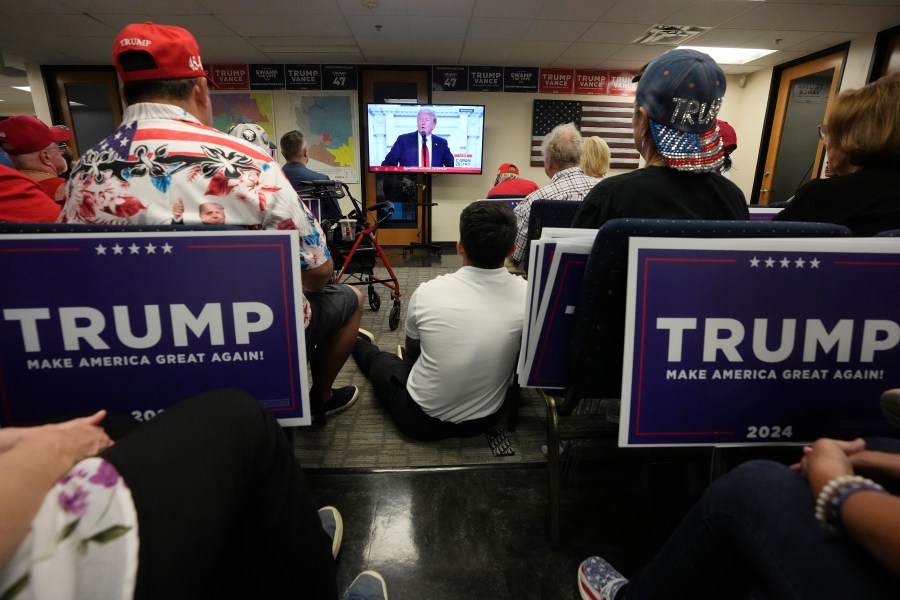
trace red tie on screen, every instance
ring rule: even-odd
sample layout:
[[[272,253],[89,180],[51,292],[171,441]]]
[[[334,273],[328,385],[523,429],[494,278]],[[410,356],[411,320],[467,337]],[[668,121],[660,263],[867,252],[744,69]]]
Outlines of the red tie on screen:
[[[425,134],[422,134],[422,167],[426,167],[430,166],[429,157]]]

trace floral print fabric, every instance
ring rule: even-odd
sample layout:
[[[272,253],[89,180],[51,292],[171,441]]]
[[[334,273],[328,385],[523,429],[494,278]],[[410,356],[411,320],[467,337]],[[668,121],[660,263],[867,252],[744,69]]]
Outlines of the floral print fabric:
[[[31,530],[0,574],[0,599],[23,600],[129,599],[133,597],[137,569],[139,544],[137,516],[129,488],[114,467],[103,459],[95,457],[82,461],[59,480],[46,496],[32,524]]]

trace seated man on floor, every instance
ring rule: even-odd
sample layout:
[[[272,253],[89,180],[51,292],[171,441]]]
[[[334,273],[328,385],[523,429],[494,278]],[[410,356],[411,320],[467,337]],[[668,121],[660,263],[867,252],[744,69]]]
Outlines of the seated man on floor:
[[[513,252],[516,233],[516,217],[504,203],[474,202],[463,210],[460,217],[460,238],[456,247],[464,265],[457,271],[421,284],[410,298],[406,323],[406,354],[403,358],[379,350],[370,334],[361,332],[352,353],[362,372],[372,381],[376,397],[382,402],[399,429],[414,440],[429,441],[452,437],[466,437],[483,433],[496,424],[517,358],[523,324],[526,292],[526,280],[510,274],[504,267],[504,260]]]

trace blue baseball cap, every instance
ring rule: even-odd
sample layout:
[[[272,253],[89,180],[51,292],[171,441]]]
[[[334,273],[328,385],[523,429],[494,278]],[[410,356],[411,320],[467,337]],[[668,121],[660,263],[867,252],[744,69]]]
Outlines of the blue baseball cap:
[[[672,168],[694,172],[711,172],[721,167],[724,155],[716,118],[726,90],[725,73],[709,55],[698,51],[685,49],[673,49],[651,61],[639,80],[636,95],[637,104],[646,110],[650,120],[650,129],[658,150]]]

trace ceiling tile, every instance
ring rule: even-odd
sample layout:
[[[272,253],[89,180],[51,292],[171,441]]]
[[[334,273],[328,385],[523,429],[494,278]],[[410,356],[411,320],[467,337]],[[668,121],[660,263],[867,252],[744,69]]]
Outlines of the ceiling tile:
[[[301,36],[305,34],[317,35],[323,32],[329,32],[335,35],[342,36],[351,35],[342,17],[335,15],[305,15],[301,18],[288,15],[258,14],[232,14],[219,16],[220,20],[240,36],[263,36],[267,35],[282,36]]]
[[[431,18],[419,16],[410,16],[408,20],[409,24],[409,30],[405,33],[414,37],[426,37],[455,38],[464,38],[468,27],[468,19],[465,17],[449,17]]]
[[[207,14],[211,11],[195,0],[155,0],[151,3],[125,2],[121,0],[61,0],[61,2],[75,9],[80,13],[103,13],[107,14],[143,12],[149,9],[154,14],[159,16],[168,15],[203,14]]]
[[[347,16],[345,19],[353,35],[357,37],[380,36],[387,38],[407,35],[410,27],[409,19],[405,16],[386,18],[369,15],[361,16]]]
[[[531,23],[529,20],[517,19],[479,18],[473,18],[470,24],[467,39],[519,39],[525,36]]]
[[[666,46],[652,46],[628,45],[623,47],[608,58],[614,60],[619,59],[623,60],[640,61],[647,62],[673,48]]]
[[[537,17],[545,6],[553,1],[546,0],[477,0],[474,9],[473,16],[478,17],[500,17],[514,19],[532,19]]]
[[[621,44],[606,44],[584,43],[579,42],[572,45],[560,55],[560,59],[592,60],[596,62],[608,58],[624,46]]]
[[[532,40],[572,42],[578,39],[587,29],[591,25],[588,21],[581,22],[550,20],[536,20],[532,22],[526,35],[527,38]]]
[[[518,44],[513,55],[518,63],[524,66],[545,66],[549,65],[558,58],[560,54],[566,50],[570,44],[566,42],[546,41],[538,41],[523,41]]]
[[[638,3],[633,0],[621,0],[602,16],[603,21],[631,23],[682,25],[670,22],[666,19],[689,4],[689,0],[642,0]]]
[[[666,24],[688,26],[715,27],[755,7],[759,2],[748,0],[734,0],[730,1],[714,0],[694,1],[666,17]]]
[[[332,0],[265,0],[265,11],[270,14],[317,15],[338,15],[342,14],[338,4]],[[248,10],[248,0],[196,0],[200,5],[204,6],[207,12],[214,15],[231,14],[245,14]],[[158,1],[154,0],[154,11]],[[179,0],[170,0],[177,4]]]
[[[460,58],[461,64],[483,64],[492,61],[497,64],[506,65],[519,64],[509,62],[514,53],[513,52],[514,45],[504,41],[486,40],[480,39],[474,40],[470,39],[465,42]]]
[[[618,0],[597,0],[590,2],[584,2],[584,0],[555,0],[545,5],[536,18],[548,20],[587,21],[592,22],[600,18],[611,8],[615,5]]]
[[[638,38],[646,32],[648,28],[646,24],[628,23],[615,23],[603,21],[593,24],[577,41],[584,42],[627,44]]]

